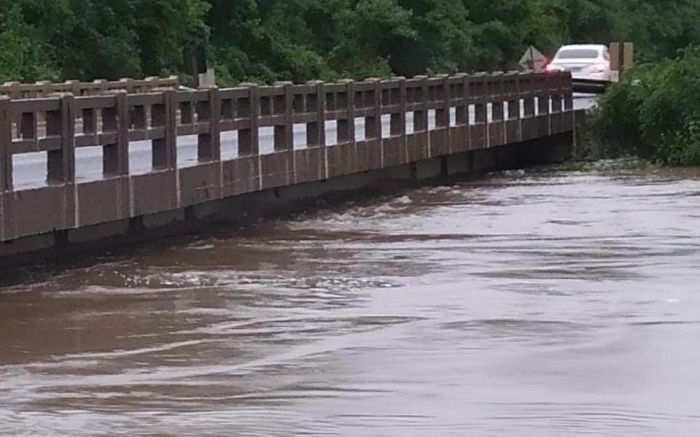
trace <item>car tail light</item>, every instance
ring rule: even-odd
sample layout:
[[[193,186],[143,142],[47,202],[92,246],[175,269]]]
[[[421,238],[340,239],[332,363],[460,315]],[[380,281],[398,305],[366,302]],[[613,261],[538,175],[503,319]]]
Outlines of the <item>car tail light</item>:
[[[603,73],[607,71],[608,67],[606,64],[597,64],[592,67],[592,72],[597,73]]]

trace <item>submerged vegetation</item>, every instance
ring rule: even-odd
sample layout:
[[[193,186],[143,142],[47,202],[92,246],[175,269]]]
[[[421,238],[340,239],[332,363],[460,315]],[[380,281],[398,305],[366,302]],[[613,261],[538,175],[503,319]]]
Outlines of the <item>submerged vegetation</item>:
[[[678,166],[700,166],[700,47],[692,47],[682,51],[677,59],[641,66],[631,71],[601,99],[599,108],[593,112],[591,120],[593,133],[591,153],[594,158],[605,158],[625,156],[635,156],[658,164]]]
[[[223,86],[245,80],[259,81],[352,78],[380,76],[512,68],[529,44],[551,53],[560,43],[633,40],[642,60],[656,60],[674,55],[676,50],[700,41],[700,0],[350,0],[0,0],[0,81],[15,80],[19,81],[137,77],[149,75],[180,74],[186,71],[183,53],[187,48],[204,48]]]

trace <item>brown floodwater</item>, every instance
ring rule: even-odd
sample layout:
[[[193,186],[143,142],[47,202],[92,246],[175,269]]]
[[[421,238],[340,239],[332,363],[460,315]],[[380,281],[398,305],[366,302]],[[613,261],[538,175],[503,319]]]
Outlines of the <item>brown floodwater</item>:
[[[700,432],[700,173],[691,171],[569,172],[547,169],[501,173],[449,186],[419,188],[326,207],[300,216],[103,257],[47,277],[37,265],[25,270],[20,281],[0,289],[0,435],[37,435],[444,436],[699,436]]]

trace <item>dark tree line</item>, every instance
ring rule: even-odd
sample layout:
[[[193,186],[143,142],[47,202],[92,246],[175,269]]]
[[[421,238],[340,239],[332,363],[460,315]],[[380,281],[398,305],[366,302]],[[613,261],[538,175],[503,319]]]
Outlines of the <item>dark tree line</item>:
[[[0,80],[84,79],[173,74],[185,72],[184,48],[204,47],[223,85],[246,80],[262,81],[355,78],[396,74],[411,76],[420,73],[466,71],[511,68],[530,43],[550,53],[561,43],[630,40],[636,44],[640,58],[650,60],[675,56],[678,49],[700,42],[700,0],[158,0],[0,0]]]

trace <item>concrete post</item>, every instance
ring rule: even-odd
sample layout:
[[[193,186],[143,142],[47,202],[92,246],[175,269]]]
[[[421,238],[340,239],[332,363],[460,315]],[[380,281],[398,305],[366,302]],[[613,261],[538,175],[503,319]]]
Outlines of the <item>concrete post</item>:
[[[612,71],[619,72],[621,69],[620,42],[612,42],[609,47],[610,59],[610,67]]]
[[[248,128],[238,130],[239,156],[250,155],[259,155],[259,106],[257,88],[257,84],[251,83],[245,83],[240,85],[248,87],[248,98],[239,100],[241,107],[238,108],[238,113],[249,119],[249,124]]]
[[[632,68],[634,65],[634,44],[630,42],[625,42],[623,45],[623,51],[622,60],[623,58],[622,66],[622,70],[625,71]]]
[[[535,114],[535,101],[533,93],[533,86],[532,77],[530,73],[522,73],[519,81],[520,85],[520,94],[523,101],[524,110],[523,117],[526,118],[532,118]]]
[[[394,79],[399,82],[399,87],[397,91],[399,104],[399,113],[391,113],[390,132],[391,136],[406,136],[406,123],[407,101],[406,77],[398,77]]]
[[[308,84],[316,86],[316,93],[308,95],[306,104],[308,112],[315,111],[317,115],[315,121],[307,123],[306,127],[307,135],[307,147],[314,147],[318,146],[325,147],[326,143],[325,132],[325,91],[324,82],[320,81],[312,81]]]
[[[116,142],[112,144],[107,144],[103,146],[103,173],[105,177],[128,175],[129,169],[128,149],[129,145],[128,135],[129,131],[129,121],[128,94],[126,90],[111,91],[115,96],[115,106],[112,108],[105,108],[102,115],[103,131],[107,132],[116,131]]]
[[[14,233],[10,230],[13,218],[11,209],[12,207],[10,200],[12,196],[9,192],[13,190],[12,169],[12,155],[11,151],[12,139],[12,130],[11,116],[9,107],[10,99],[6,96],[0,96],[0,242],[10,240]]]
[[[552,113],[557,114],[562,112],[562,82],[568,73],[560,73],[554,75],[549,78],[548,83],[548,92],[550,96],[551,100]]]
[[[60,136],[61,140],[61,145],[60,149],[47,152],[47,182],[50,184],[71,184],[75,182],[75,111],[74,96],[69,93],[63,93],[58,95],[59,101],[59,109],[55,111],[46,112],[46,128],[48,136]]]
[[[487,93],[485,81],[487,75],[483,72],[479,72],[474,76],[470,86],[472,97],[476,97],[477,101],[475,104],[475,124],[486,124],[488,119],[487,114],[487,103],[484,101]]]
[[[381,119],[382,105],[382,89],[381,82],[375,78],[367,80],[373,82],[374,86],[372,93],[374,105],[374,115],[365,118],[365,139],[381,139],[382,127]]]
[[[274,96],[273,111],[275,115],[283,115],[283,124],[278,124],[274,126],[274,151],[293,150],[293,82],[276,82],[274,87],[283,89],[283,94],[280,96]]]
[[[548,115],[550,112],[550,95],[548,91],[549,83],[549,77],[543,77],[545,76],[539,78],[537,85],[537,95],[538,105],[537,111],[538,115]]]
[[[520,92],[519,90],[520,86],[519,81],[520,77],[517,72],[509,72],[506,76],[506,91],[508,94],[508,99],[507,103],[508,107],[507,116],[508,120],[516,120],[520,118]]]
[[[4,96],[0,96],[0,193],[6,191],[11,191],[13,188],[12,165],[12,158],[11,147],[12,143],[11,120],[11,116],[9,108],[10,101],[9,97]]]
[[[563,92],[564,104],[564,111],[569,112],[573,110],[573,91],[571,87],[566,87]]]
[[[455,119],[457,126],[464,126],[468,125],[469,117],[468,90],[468,75],[461,73],[455,76],[460,78],[462,83],[462,88],[463,92],[458,97],[460,101],[456,108],[456,112]]]
[[[428,86],[428,80],[427,76],[415,76],[414,78],[419,80],[422,85],[414,90],[416,108],[414,111],[414,118],[413,122],[414,126],[414,132],[423,132],[428,130],[428,115],[427,104],[429,99]]]
[[[441,80],[441,84],[437,90],[442,90],[436,94],[440,104],[436,110],[436,127],[439,128],[449,127],[450,117],[450,100],[449,79],[449,75],[443,74],[438,76]]]
[[[345,118],[338,119],[337,124],[337,130],[338,142],[339,144],[355,142],[355,101],[354,97],[355,93],[355,81],[348,79],[340,81],[346,85],[346,92],[338,94],[337,99],[337,105],[339,110],[344,110],[346,113]]]
[[[490,97],[492,108],[492,122],[498,122],[503,121],[504,117],[503,85],[503,72],[494,72],[490,82],[490,85],[488,91]]]
[[[198,161],[203,163],[213,161],[219,161],[221,158],[221,145],[220,127],[221,115],[221,102],[219,88],[210,88],[208,101],[200,102],[197,107],[197,117],[199,122],[208,122],[209,128],[207,133],[198,134]]]
[[[152,141],[152,167],[154,170],[175,169],[177,166],[177,122],[176,118],[177,96],[175,90],[165,90],[163,93],[163,105],[154,105],[151,112],[152,116],[152,126],[158,124],[164,126],[164,137]]]
[[[55,85],[48,81],[35,81],[33,88],[32,98],[38,98],[48,96],[57,92]]]
[[[81,86],[80,81],[76,80],[68,80],[64,83],[70,88],[70,92],[75,96],[73,97],[80,97],[82,93],[81,92]]]
[[[9,89],[8,96],[12,99],[17,99],[21,98],[21,93],[20,88],[21,84],[18,82],[7,82],[3,84],[3,86]]]
[[[93,81],[96,86],[96,95],[100,95],[106,92],[107,90],[107,81],[104,79],[97,79]]]
[[[120,78],[119,81],[120,85],[126,92],[130,94],[135,92],[134,85],[134,80],[131,78]]]

